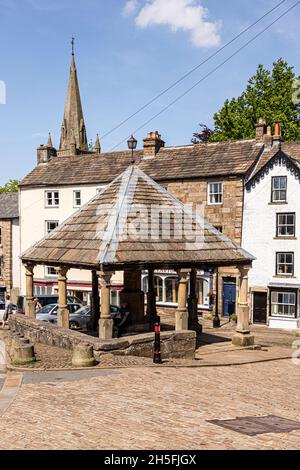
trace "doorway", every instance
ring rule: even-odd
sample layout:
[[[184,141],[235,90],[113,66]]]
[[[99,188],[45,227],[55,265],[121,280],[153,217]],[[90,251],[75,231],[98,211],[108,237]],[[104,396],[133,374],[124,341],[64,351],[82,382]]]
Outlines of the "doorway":
[[[227,317],[227,318],[236,313],[236,279],[234,278],[224,278],[223,281],[223,304],[222,311],[223,317]]]
[[[266,324],[267,322],[267,293],[263,292],[254,292],[253,295],[253,323],[256,324]]]

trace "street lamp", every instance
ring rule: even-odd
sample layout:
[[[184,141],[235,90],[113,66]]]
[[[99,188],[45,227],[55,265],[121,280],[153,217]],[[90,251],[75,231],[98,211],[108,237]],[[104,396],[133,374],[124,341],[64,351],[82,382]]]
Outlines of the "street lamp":
[[[217,267],[216,274],[216,290],[215,309],[215,316],[213,319],[213,328],[220,328],[221,324],[219,316],[219,270]]]
[[[132,159],[131,163],[133,164],[135,163],[134,154],[134,150],[136,150],[138,141],[132,135],[130,139],[127,141],[129,150],[133,151],[132,152]]]

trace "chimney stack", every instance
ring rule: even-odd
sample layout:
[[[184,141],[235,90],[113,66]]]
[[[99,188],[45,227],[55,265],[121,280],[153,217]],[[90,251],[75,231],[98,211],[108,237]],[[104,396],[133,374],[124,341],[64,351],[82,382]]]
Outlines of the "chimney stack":
[[[157,130],[156,132],[152,132],[148,134],[146,138],[144,140],[144,157],[155,157],[159,150],[165,146],[165,142],[161,139],[161,135],[160,135]]]
[[[47,145],[40,145],[37,150],[37,161],[38,165],[40,165],[47,164],[51,159],[52,158],[57,156],[57,152],[52,143],[51,134],[49,133],[48,141]]]
[[[263,143],[265,134],[266,134],[267,128],[266,118],[260,118],[258,123],[256,126],[256,139],[257,143]]]

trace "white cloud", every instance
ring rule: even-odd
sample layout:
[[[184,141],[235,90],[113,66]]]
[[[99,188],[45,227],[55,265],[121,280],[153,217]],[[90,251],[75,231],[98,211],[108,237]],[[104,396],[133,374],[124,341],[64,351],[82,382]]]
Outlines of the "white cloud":
[[[125,5],[123,10],[123,14],[126,16],[129,16],[133,14],[137,11],[139,4],[139,0],[127,0],[126,4]]]
[[[221,24],[220,22],[210,22],[208,19],[208,10],[202,6],[200,0],[148,0],[139,10],[135,20],[137,26],[141,28],[146,28],[154,25],[163,26],[168,26],[174,32],[181,30],[189,33],[192,44],[197,47],[209,47],[218,46],[221,40],[219,32]],[[139,1],[129,0],[126,6],[131,15],[136,12]]]

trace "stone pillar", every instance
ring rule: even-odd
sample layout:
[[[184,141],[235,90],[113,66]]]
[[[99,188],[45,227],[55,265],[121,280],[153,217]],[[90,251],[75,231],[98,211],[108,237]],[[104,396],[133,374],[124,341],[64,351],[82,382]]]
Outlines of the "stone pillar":
[[[27,317],[34,318],[36,317],[36,313],[34,300],[33,291],[34,267],[34,265],[30,264],[26,264],[25,266],[26,272],[26,304],[25,313]]]
[[[58,295],[59,297],[58,302],[57,323],[59,327],[69,329],[69,314],[67,298],[67,276],[68,268],[62,267],[57,269],[58,279]]]
[[[176,331],[188,330],[188,321],[187,298],[187,290],[188,278],[189,270],[179,270],[178,273],[179,279],[178,302],[178,308],[175,315],[176,322]]]
[[[201,333],[202,331],[201,325],[199,324],[198,319],[198,308],[197,285],[197,269],[192,269],[190,275],[190,295],[188,301],[188,314],[189,312],[188,324],[189,330],[193,330],[197,332],[197,333]]]
[[[110,304],[110,285],[111,281],[112,273],[107,273],[101,272],[96,274],[98,274],[100,278],[101,292],[101,313],[99,323],[99,335],[100,339],[104,340],[108,340],[113,338],[113,320],[111,319]]]
[[[144,293],[141,289],[141,270],[133,268],[134,269],[128,269],[124,271],[124,290],[120,293],[121,302],[128,302],[132,317],[133,323],[139,323],[144,321],[145,317],[145,310]]]
[[[249,302],[248,291],[248,274],[251,267],[249,266],[244,266],[239,268],[240,272],[240,292],[237,311],[237,315],[238,319],[236,333],[234,336],[232,341],[234,345],[239,346],[250,346],[254,344],[254,336],[250,334],[249,314],[250,314]]]
[[[92,271],[92,297],[91,301],[92,317],[92,324],[91,326],[94,332],[97,330],[100,318],[100,305],[99,284],[99,277],[96,271]]]

